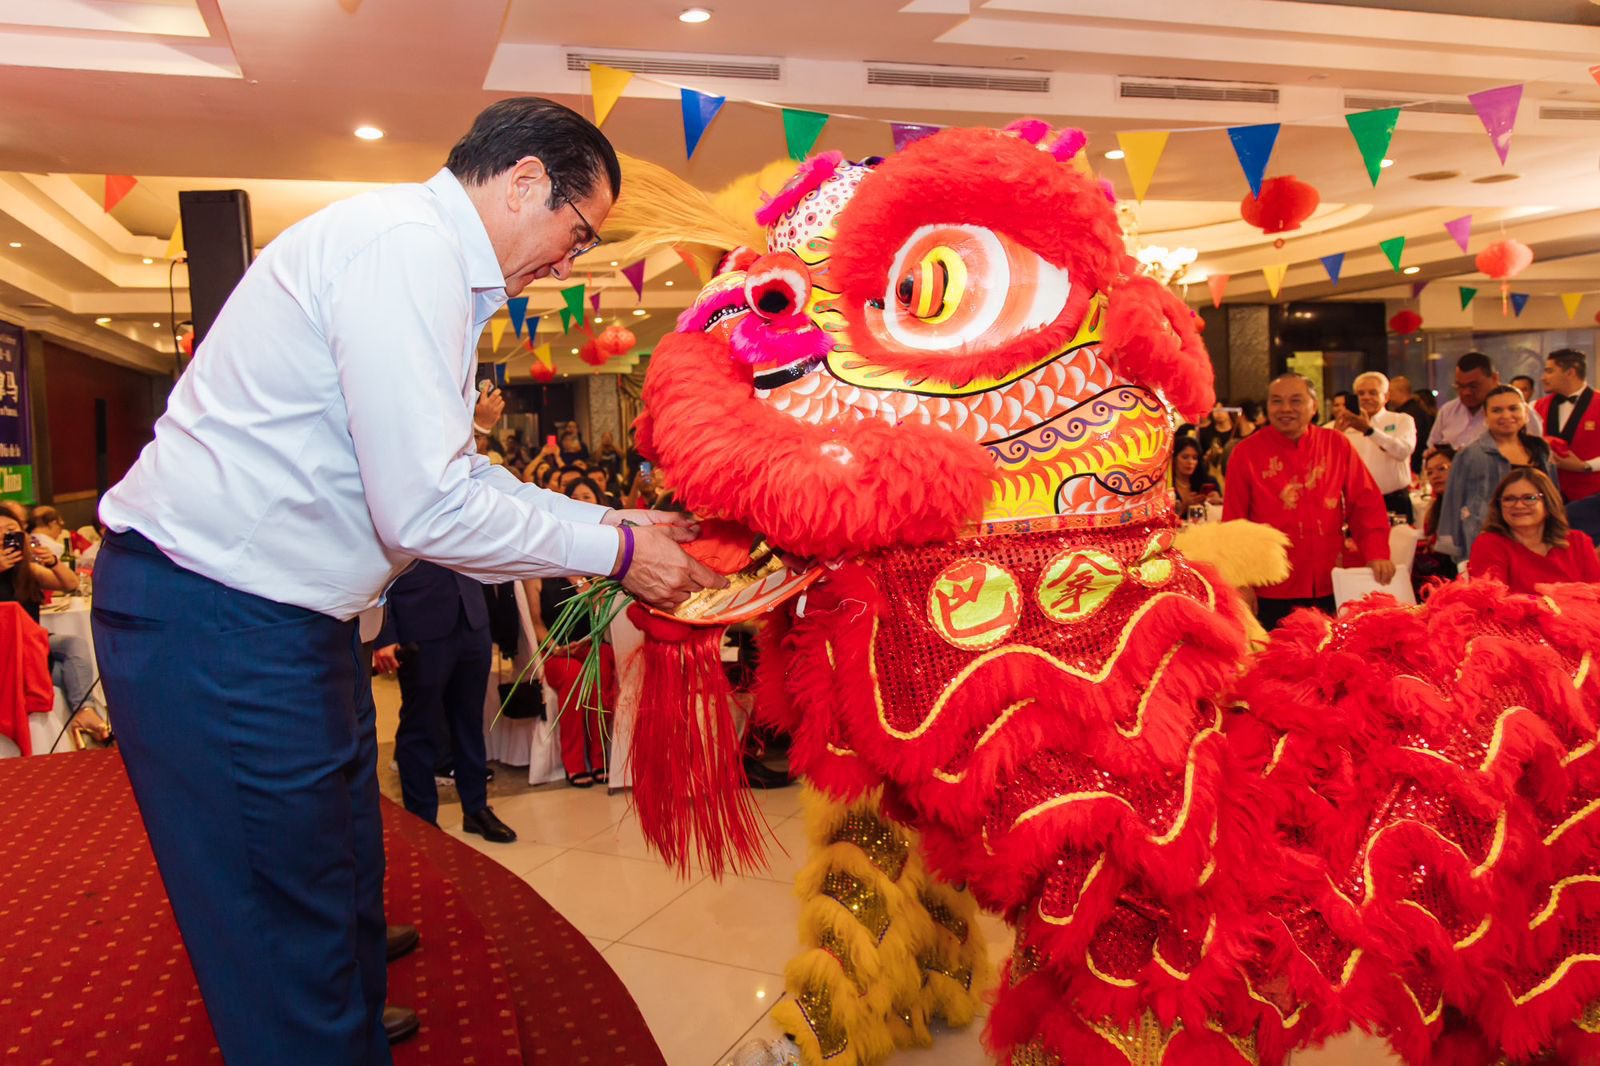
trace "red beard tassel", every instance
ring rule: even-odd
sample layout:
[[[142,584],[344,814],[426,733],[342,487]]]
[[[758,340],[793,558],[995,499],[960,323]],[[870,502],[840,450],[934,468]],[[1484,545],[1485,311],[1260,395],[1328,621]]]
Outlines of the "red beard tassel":
[[[733,715],[730,688],[722,668],[720,652],[724,628],[686,625],[653,615],[636,604],[629,608],[630,617],[645,635],[643,685],[631,749],[646,755],[631,760],[633,799],[644,836],[668,864],[687,875],[692,860],[718,880],[727,869],[739,873],[765,867],[763,821],[747,787],[742,760],[742,736]]]

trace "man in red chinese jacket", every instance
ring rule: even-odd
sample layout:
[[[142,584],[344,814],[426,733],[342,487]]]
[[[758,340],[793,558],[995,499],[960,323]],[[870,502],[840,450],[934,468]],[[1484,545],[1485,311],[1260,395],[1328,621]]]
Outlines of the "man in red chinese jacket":
[[[1332,615],[1335,609],[1331,575],[1342,553],[1345,526],[1379,583],[1388,584],[1396,572],[1389,553],[1389,524],[1384,500],[1363,461],[1342,434],[1313,425],[1316,402],[1312,383],[1297,374],[1285,374],[1270,383],[1268,397],[1269,428],[1239,441],[1228,466],[1223,520],[1245,519],[1275,527],[1289,536],[1291,575],[1282,583],[1257,589],[1257,616],[1268,631],[1297,607],[1314,607]]]
[[[1543,421],[1545,432],[1555,452],[1562,493],[1568,504],[1600,493],[1600,406],[1586,380],[1586,356],[1570,348],[1552,352],[1547,356],[1543,373],[1543,384],[1547,394],[1535,406]]]

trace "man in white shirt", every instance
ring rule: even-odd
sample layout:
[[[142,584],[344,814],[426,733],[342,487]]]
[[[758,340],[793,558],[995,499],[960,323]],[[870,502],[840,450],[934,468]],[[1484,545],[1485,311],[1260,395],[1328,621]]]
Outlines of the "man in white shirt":
[[[1442,444],[1448,444],[1459,452],[1482,436],[1485,431],[1484,402],[1490,392],[1501,384],[1500,376],[1489,357],[1481,352],[1469,352],[1457,359],[1454,380],[1457,398],[1440,405],[1435,422],[1427,440],[1427,447],[1430,451]],[[1543,436],[1543,426],[1536,411],[1529,407],[1527,433],[1537,436]]]
[[[657,511],[614,512],[525,485],[472,450],[473,380],[478,338],[489,317],[536,278],[567,278],[574,258],[593,247],[621,183],[616,154],[600,131],[576,113],[545,100],[518,97],[488,107],[427,184],[394,186],[332,205],[283,232],[247,271],[173,392],[152,442],[100,507],[109,533],[97,564],[93,629],[124,760],[225,1061],[231,1066],[386,1066],[383,863],[370,680],[360,659],[356,618],[417,558],[486,582],[570,574],[613,575],[639,599],[667,606],[722,580],[688,557],[676,542],[693,538],[693,524]]]
[[[1353,384],[1359,410],[1341,415],[1336,428],[1347,437],[1366,466],[1384,497],[1386,509],[1392,514],[1403,514],[1409,523],[1414,517],[1409,491],[1411,477],[1410,460],[1417,443],[1417,430],[1413,418],[1406,413],[1386,410],[1389,386],[1387,376],[1370,370],[1358,376]]]
[[[1548,354],[1542,376],[1546,395],[1536,406],[1544,418],[1553,444],[1562,494],[1568,504],[1600,494],[1600,404],[1595,403],[1595,393],[1586,380],[1587,359],[1584,353],[1571,349],[1562,349]]]

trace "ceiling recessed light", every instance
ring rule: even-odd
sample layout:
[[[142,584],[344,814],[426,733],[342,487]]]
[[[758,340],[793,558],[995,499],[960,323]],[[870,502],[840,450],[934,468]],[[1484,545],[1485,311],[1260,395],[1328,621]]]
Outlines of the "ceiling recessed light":
[[[678,17],[680,22],[691,24],[697,24],[706,22],[710,20],[712,13],[709,9],[698,7],[691,7],[682,11]]]
[[[385,135],[383,130],[373,126],[367,125],[357,127],[353,132],[355,136],[360,139],[371,141],[382,139]]]
[[[670,287],[674,285],[674,282],[671,280],[667,280],[664,282],[665,286]]]
[[[23,247],[22,242],[16,241],[9,242],[9,247],[13,249],[19,249]]]
[[[161,323],[159,322],[152,322],[152,328],[161,328]]]
[[[1394,159],[1388,158],[1381,159],[1380,167],[1384,169],[1392,167],[1395,163]]]
[[[571,348],[571,354],[575,355],[579,354],[580,349],[576,348]]]
[[[1414,265],[1406,267],[1402,270],[1402,273],[1408,275],[1419,273],[1421,268]]]
[[[1120,149],[1115,149],[1105,152],[1105,158],[1111,160],[1119,160],[1125,158],[1125,152]]]
[[[612,267],[619,267],[619,262],[614,260],[608,264]]]
[[[648,312],[642,308],[637,308],[632,311],[632,315],[636,317],[644,317]]]
[[[96,325],[106,325],[112,322],[111,318],[107,316],[101,316],[94,320]]]
[[[154,263],[154,259],[150,257],[142,257],[142,263],[146,265],[150,265]]]

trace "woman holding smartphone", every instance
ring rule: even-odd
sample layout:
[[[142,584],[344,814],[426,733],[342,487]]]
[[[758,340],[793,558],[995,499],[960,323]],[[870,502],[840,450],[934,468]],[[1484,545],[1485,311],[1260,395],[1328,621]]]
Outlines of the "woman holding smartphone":
[[[52,551],[24,532],[20,523],[10,513],[0,512],[0,602],[16,602],[26,611],[35,623],[39,622],[43,591],[70,592],[78,588],[78,578]],[[77,709],[70,725],[76,734],[92,736],[101,741],[108,739],[111,731],[105,720],[89,702],[96,677],[85,641],[81,637],[51,634],[49,662],[54,683],[61,687],[70,706]]]

